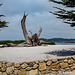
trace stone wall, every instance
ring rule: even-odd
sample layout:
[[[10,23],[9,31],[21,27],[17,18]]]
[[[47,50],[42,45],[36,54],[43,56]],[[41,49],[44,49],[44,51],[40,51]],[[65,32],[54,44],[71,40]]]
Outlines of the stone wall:
[[[61,72],[59,71],[65,72],[69,72],[74,70],[75,68],[75,57],[70,57],[66,58],[63,58],[51,60],[38,61],[28,62],[16,63],[4,62],[0,62],[0,75],[42,75],[55,72]]]

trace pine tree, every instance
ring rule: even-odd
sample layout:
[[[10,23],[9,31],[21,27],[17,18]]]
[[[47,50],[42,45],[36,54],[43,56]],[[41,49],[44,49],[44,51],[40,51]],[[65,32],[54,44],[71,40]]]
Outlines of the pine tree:
[[[5,21],[1,21],[1,17],[5,17],[5,15],[0,15],[0,28],[7,27],[9,27],[5,24],[9,23]],[[0,6],[2,5],[1,3]]]
[[[75,9],[74,11],[75,4],[75,0],[59,0],[61,1],[57,0],[48,0],[50,1],[64,6],[67,8],[70,8],[70,10],[65,9],[64,7],[64,9],[57,7],[53,7],[59,10],[57,11],[51,12],[50,10],[50,14],[51,13],[58,16],[57,17],[57,18],[65,20],[64,21],[64,23],[70,24],[71,27],[74,27],[75,25]]]

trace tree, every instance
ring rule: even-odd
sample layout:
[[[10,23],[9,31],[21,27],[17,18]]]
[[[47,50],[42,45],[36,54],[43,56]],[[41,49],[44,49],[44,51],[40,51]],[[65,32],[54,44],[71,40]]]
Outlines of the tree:
[[[0,28],[7,27],[9,27],[5,24],[9,23],[5,21],[1,21],[1,19],[0,19]],[[5,15],[0,15],[0,18],[3,17],[5,17]],[[0,6],[2,5],[1,3]]]
[[[66,7],[72,9],[70,10],[66,10],[64,7],[64,9],[57,7],[53,7],[59,10],[57,11],[51,12],[51,11],[49,12],[55,15],[57,15],[57,18],[65,20],[64,21],[64,23],[70,24],[71,27],[74,27],[75,25],[75,10],[71,8],[74,8],[75,6],[75,0],[59,0],[61,1],[53,0],[48,0],[55,3],[60,4]]]
[[[36,35],[36,33],[34,34],[33,35],[31,30],[28,31],[30,32],[27,32],[26,27],[26,23],[25,25],[26,19],[26,18],[28,15],[27,13],[27,16],[24,12],[24,15],[21,21],[21,25],[23,32],[26,43],[34,46],[39,45],[40,45],[39,37],[42,31],[42,29],[41,27],[39,31]]]

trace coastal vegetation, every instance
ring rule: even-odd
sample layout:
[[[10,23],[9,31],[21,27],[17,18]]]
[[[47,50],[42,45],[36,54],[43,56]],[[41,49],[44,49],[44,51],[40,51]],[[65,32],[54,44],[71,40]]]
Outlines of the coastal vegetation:
[[[56,42],[63,43],[61,42],[66,43],[75,43],[75,39],[71,39],[59,38],[51,38],[53,39],[40,38],[40,42],[41,40],[44,41],[40,43],[44,44],[49,45],[55,45],[55,41]],[[25,40],[17,40],[13,41],[9,40],[4,40],[6,41],[0,41],[0,45],[4,44],[2,45],[10,43],[16,44],[20,44],[25,42]]]
[[[13,41],[9,40],[4,40],[6,41],[0,41],[0,45],[3,44],[11,43],[15,44],[19,44],[25,42],[25,40],[17,40]]]
[[[24,43],[26,41],[24,40],[17,40],[13,41],[9,40],[4,40],[6,41],[0,41],[0,45],[4,44],[2,45],[10,43],[17,44]],[[51,45],[55,45],[56,44],[52,41],[45,41],[41,44]]]

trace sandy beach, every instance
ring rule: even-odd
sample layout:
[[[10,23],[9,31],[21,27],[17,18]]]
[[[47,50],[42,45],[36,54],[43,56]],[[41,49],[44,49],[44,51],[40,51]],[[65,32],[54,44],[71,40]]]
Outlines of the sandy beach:
[[[15,63],[20,62],[25,62],[39,60],[44,60],[53,59],[65,57],[68,57],[63,55],[63,56],[58,55],[60,56],[58,56],[50,53],[49,52],[55,51],[54,52],[58,51],[56,52],[64,50],[66,51],[66,50],[70,51],[68,50],[74,51],[75,49],[75,45],[47,45],[49,46],[44,46],[30,47],[12,47],[0,48],[0,61],[13,62],[17,62]],[[68,56],[70,56],[69,54]]]

